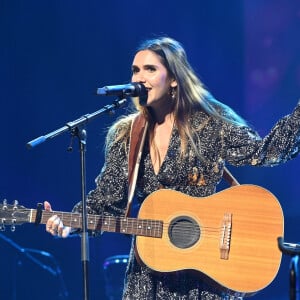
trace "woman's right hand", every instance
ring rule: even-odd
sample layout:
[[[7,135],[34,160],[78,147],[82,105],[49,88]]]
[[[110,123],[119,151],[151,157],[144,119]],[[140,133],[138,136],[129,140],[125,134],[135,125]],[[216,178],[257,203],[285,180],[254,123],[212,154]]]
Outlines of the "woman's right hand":
[[[62,237],[64,238],[68,237],[71,231],[71,227],[64,226],[62,221],[61,220],[57,215],[52,215],[48,220],[46,224],[46,231],[50,233],[51,235],[56,236]],[[44,204],[44,209],[47,211],[52,211],[51,205],[49,202],[45,201]]]

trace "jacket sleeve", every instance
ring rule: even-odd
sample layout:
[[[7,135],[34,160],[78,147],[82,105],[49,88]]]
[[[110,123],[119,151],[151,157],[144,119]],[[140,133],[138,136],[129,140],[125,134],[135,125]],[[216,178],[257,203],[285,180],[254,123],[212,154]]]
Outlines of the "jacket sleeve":
[[[269,134],[262,139],[257,133],[247,126],[238,127],[228,123],[224,124],[222,132],[224,145],[223,152],[224,150],[223,156],[226,161],[235,166],[247,165],[260,166],[274,166],[287,161],[297,156],[300,150],[300,102],[298,104],[292,113],[279,120],[271,130]]]

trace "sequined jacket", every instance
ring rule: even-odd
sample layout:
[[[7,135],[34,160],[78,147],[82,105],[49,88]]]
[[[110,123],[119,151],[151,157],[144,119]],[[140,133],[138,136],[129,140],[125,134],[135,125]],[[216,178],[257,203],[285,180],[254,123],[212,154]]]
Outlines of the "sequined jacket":
[[[300,135],[300,106],[299,103],[291,114],[280,119],[265,138],[260,138],[258,134],[248,126],[239,126],[209,116],[201,111],[195,112],[190,121],[191,126],[197,130],[196,142],[200,155],[196,155],[191,145],[188,143],[185,156],[180,156],[180,143],[178,129],[174,125],[167,153],[158,173],[154,173],[150,157],[149,144],[145,144],[140,166],[136,189],[136,200],[139,204],[151,193],[161,188],[173,189],[192,196],[199,197],[211,195],[216,191],[216,187],[221,180],[225,163],[237,166],[249,165],[256,166],[273,166],[288,161],[297,155],[299,151]],[[223,295],[208,284],[186,271],[171,273],[155,273],[145,266],[137,262],[134,253],[134,237],[126,274],[124,295],[123,300],[173,299],[183,300],[188,299],[238,299],[233,296]],[[88,194],[87,201],[88,214],[107,214],[117,216],[124,214],[127,203],[128,171],[128,147],[124,147],[122,140],[115,142],[113,137],[108,144],[105,157],[105,163],[96,181],[96,188]],[[111,136],[115,136],[119,133],[117,128]],[[76,205],[74,210],[80,210],[80,204]]]

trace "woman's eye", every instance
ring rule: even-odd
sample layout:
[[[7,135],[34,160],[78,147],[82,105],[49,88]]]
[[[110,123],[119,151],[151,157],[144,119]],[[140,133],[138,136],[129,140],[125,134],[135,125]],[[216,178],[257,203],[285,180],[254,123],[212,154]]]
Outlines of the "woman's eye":
[[[152,66],[148,66],[147,69],[149,72],[152,72],[156,71],[156,68]]]
[[[132,74],[134,74],[138,73],[139,69],[137,68],[132,68]]]

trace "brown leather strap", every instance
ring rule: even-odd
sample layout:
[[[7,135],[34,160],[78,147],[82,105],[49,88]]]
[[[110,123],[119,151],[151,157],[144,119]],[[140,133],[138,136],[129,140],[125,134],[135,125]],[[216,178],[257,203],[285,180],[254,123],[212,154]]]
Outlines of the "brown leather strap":
[[[230,186],[235,186],[240,185],[239,183],[227,168],[225,166],[223,174],[223,178],[228,182]]]
[[[148,123],[143,115],[139,113],[132,122],[130,136],[129,154],[128,159],[128,201],[125,216],[129,215],[134,192],[137,178],[139,165],[146,136],[148,125]]]
[[[140,149],[146,121],[143,115],[139,113],[132,122],[131,128],[130,139],[129,153],[128,164],[128,177],[129,185],[131,185],[134,171],[135,164],[137,160],[139,149]]]

